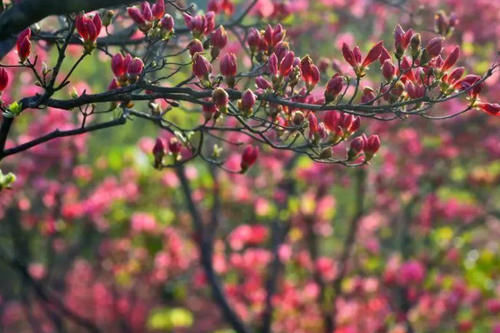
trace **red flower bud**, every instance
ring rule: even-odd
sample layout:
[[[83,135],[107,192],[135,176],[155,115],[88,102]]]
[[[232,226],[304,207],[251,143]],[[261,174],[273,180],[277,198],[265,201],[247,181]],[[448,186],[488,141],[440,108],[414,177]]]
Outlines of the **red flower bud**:
[[[176,137],[172,137],[169,141],[168,144],[168,148],[171,153],[175,155],[179,154],[181,150],[182,146],[182,144]]]
[[[269,58],[268,63],[269,70],[272,75],[275,76],[278,74],[278,59],[276,55],[276,54],[273,53]]]
[[[363,89],[363,93],[361,97],[361,102],[362,104],[366,104],[371,102],[374,100],[376,96],[372,88],[368,87],[367,87]]]
[[[390,54],[387,49],[383,46],[382,47],[381,54],[379,58],[379,61],[382,66],[383,64],[387,59],[391,60],[392,58]]]
[[[254,93],[249,89],[247,89],[242,95],[240,106],[244,111],[248,111],[252,109],[255,104],[256,100],[256,97]]]
[[[453,84],[462,77],[465,71],[465,68],[463,67],[457,67],[451,72],[447,78],[446,82],[449,84]]]
[[[233,77],[237,74],[237,70],[236,57],[233,53],[226,53],[222,58],[220,62],[220,70],[221,74],[227,77]]]
[[[164,0],[157,0],[155,4],[153,5],[152,9],[152,13],[155,18],[159,20],[162,19],[165,13],[165,5]]]
[[[211,11],[210,11],[205,14],[206,22],[206,29],[205,34],[207,35],[211,33],[215,28],[215,13]]]
[[[209,74],[212,72],[212,66],[208,60],[202,55],[200,53],[196,53],[193,57],[193,63],[192,68],[193,74],[199,78],[200,79],[207,79]]]
[[[172,16],[168,14],[167,14],[161,19],[160,24],[161,28],[166,31],[171,32],[174,30],[174,26],[175,24],[174,20]]]
[[[113,79],[108,86],[108,89],[109,91],[114,90],[119,88],[119,85],[116,79],[114,77]]]
[[[394,77],[396,70],[396,69],[391,60],[389,59],[388,59],[383,63],[382,68],[382,73],[384,77],[387,81],[392,81],[392,80]]]
[[[348,46],[346,43],[343,43],[342,48],[342,53],[344,58],[352,67],[356,67],[358,64],[358,63],[353,52]]]
[[[363,150],[365,145],[365,141],[363,137],[359,136],[357,137],[351,141],[350,146],[348,153],[348,159],[351,160],[358,156]]]
[[[477,84],[477,83],[481,78],[480,76],[473,74],[469,74],[454,84],[453,89],[462,90],[470,89],[469,94],[474,97],[478,95],[481,90],[482,86],[482,84]],[[474,88],[470,87],[474,86]]]
[[[318,126],[318,122],[317,118],[313,112],[310,112],[308,116],[309,126],[309,138],[313,137],[316,133],[318,133],[319,128]]]
[[[31,36],[31,32],[30,28],[27,28],[21,32],[18,36],[17,38],[16,45],[17,51],[21,62],[24,62],[28,57],[31,51],[31,45],[30,40]]]
[[[242,155],[241,164],[241,168],[243,172],[247,170],[249,167],[255,163],[257,159],[259,154],[259,150],[258,147],[250,146],[249,144],[244,150]]]
[[[295,55],[293,51],[289,51],[284,57],[281,61],[279,67],[279,72],[281,76],[286,77],[290,72],[294,63],[295,59]]]
[[[249,31],[247,39],[247,42],[250,49],[254,52],[258,49],[261,43],[261,37],[260,33],[257,29],[253,28],[252,27]]]
[[[343,78],[337,73],[329,80],[326,86],[325,93],[324,92],[325,100],[328,103],[332,101],[341,92],[343,88],[344,82]]]
[[[222,25],[212,33],[210,41],[212,46],[215,48],[222,49],[226,46],[228,39],[227,33],[226,32],[223,26]]]
[[[272,84],[267,80],[261,76],[260,76],[255,79],[256,86],[261,89],[265,90],[272,87]]]
[[[128,63],[126,67],[125,63],[125,59],[119,52],[112,57],[111,63],[111,67],[114,74],[117,78],[121,78],[127,73]]]
[[[278,62],[281,62],[286,55],[287,55],[290,50],[289,44],[286,42],[281,42],[277,44],[274,50],[274,52],[276,55],[278,59]]]
[[[204,104],[202,108],[203,113],[207,121],[211,119],[213,115],[214,114],[218,111],[216,106],[212,103],[208,104]]]
[[[379,58],[381,54],[383,46],[383,41],[380,41],[374,46],[372,48],[368,53],[364,60],[363,59],[362,67],[366,67],[368,66]]]
[[[370,136],[369,136],[365,144],[364,151],[365,151],[366,159],[367,160],[371,159],[376,153],[379,150],[381,143],[380,139],[378,135],[372,135]]]
[[[146,21],[140,10],[136,7],[129,7],[127,10],[127,11],[129,15],[136,24],[140,26],[144,26],[146,23]]]
[[[0,93],[6,88],[9,80],[9,77],[7,71],[6,72],[5,68],[0,68]]]
[[[500,116],[500,104],[486,103],[484,103],[481,102],[476,104],[476,106],[480,109],[494,116]]]
[[[441,37],[435,37],[429,41],[426,47],[426,50],[431,59],[432,58],[436,57],[441,53],[442,47],[443,38]]]
[[[219,87],[214,90],[212,94],[212,100],[213,102],[219,109],[224,110],[227,106],[229,102],[229,96],[227,92],[222,88]]]
[[[442,71],[446,71],[452,67],[453,66],[454,66],[458,59],[460,51],[458,46],[454,48],[454,49],[447,57],[444,62],[441,68]]]
[[[203,45],[201,41],[197,39],[193,39],[188,45],[187,47],[191,56],[194,56],[194,54],[205,51]]]
[[[301,61],[300,65],[302,76],[309,89],[312,89],[319,81],[320,77],[320,73],[318,67],[315,66],[312,62],[311,58],[309,56],[305,56]]]
[[[81,37],[85,42],[95,42],[101,30],[102,26],[102,22],[100,18],[99,14],[95,14],[92,19],[85,15],[81,15],[77,16],[75,24],[76,24],[77,31]]]
[[[157,138],[154,146],[152,152],[154,156],[154,164],[156,168],[160,167],[162,163],[163,158],[165,154],[165,148],[163,143],[161,139],[159,138]]]
[[[127,69],[127,74],[131,76],[137,76],[141,74],[144,68],[144,64],[142,60],[140,58],[134,57],[129,63]]]
[[[325,125],[330,131],[335,132],[338,126],[340,125],[341,115],[338,111],[328,111],[325,116],[324,121]]]
[[[152,21],[153,17],[153,15],[151,7],[148,1],[143,1],[141,4],[141,9],[142,15],[146,21]]]

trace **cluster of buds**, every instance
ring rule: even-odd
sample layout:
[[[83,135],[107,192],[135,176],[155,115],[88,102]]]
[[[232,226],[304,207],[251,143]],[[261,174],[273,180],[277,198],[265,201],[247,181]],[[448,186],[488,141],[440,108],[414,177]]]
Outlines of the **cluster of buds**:
[[[183,14],[184,19],[186,26],[192,33],[195,38],[200,39],[204,36],[208,36],[215,28],[215,12],[209,11],[204,15],[200,15],[192,16],[186,13]]]
[[[230,16],[234,13],[234,9],[235,9],[233,2],[230,0],[210,0],[208,1],[207,10],[211,11],[217,14],[223,12],[225,15]]]
[[[355,138],[351,141],[347,155],[348,155],[348,160],[351,161],[355,160],[361,157],[364,152],[364,161],[367,162],[372,159],[375,154],[376,154],[380,147],[381,143],[380,139],[378,135],[372,135],[368,137],[364,134]]]
[[[126,57],[119,53],[112,56],[111,67],[115,77],[109,87],[110,90],[126,86],[129,84],[136,82],[142,73],[144,68],[144,64],[142,60],[136,57],[132,58],[129,53]]]
[[[160,169],[163,165],[164,158],[167,154],[166,148],[164,144],[162,139],[157,138],[153,147],[152,151],[154,159],[154,163],[153,164],[156,169]],[[182,143],[175,137],[171,137],[169,141],[167,146],[168,150],[173,157],[174,161],[177,161],[180,157],[182,147]]]
[[[86,15],[78,15],[75,22],[76,28],[78,33],[82,39],[85,50],[87,53],[91,53],[95,49],[96,45],[96,41],[101,31],[102,27],[102,22],[99,14],[97,13],[92,16]]]
[[[440,11],[435,14],[435,32],[443,36],[443,37],[447,37],[451,35],[453,33],[454,29],[458,22],[457,16],[453,13],[448,17],[445,12],[441,11]]]
[[[249,145],[244,150],[242,155],[240,167],[241,167],[241,173],[243,173],[247,171],[249,167],[253,165],[256,161],[258,157],[259,153],[259,151],[258,147],[253,146]]]
[[[268,55],[272,53],[274,49],[279,43],[283,41],[286,35],[286,30],[279,24],[273,28],[271,25],[268,25],[266,29],[262,31],[260,31],[254,28],[250,29],[247,40],[248,45],[252,53],[253,54],[264,53]]]
[[[7,73],[6,69],[2,67],[1,69],[0,67],[0,95],[4,89],[7,87],[9,79],[8,73]]]
[[[27,28],[21,32],[18,36],[16,42],[16,46],[18,54],[20,61],[20,63],[24,63],[30,54],[31,50],[31,44],[30,40],[31,36],[31,28]]]
[[[330,131],[331,135],[331,141],[335,144],[345,139],[350,136],[360,128],[361,121],[359,117],[349,114],[337,111],[328,111],[324,117],[324,121],[326,128]]]
[[[174,20],[172,16],[165,13],[165,5],[164,0],[157,0],[156,3],[151,6],[148,1],[141,2],[141,8],[133,7],[129,7],[127,10],[129,15],[142,32],[153,38],[169,39],[174,31]]]
[[[352,67],[358,78],[365,76],[365,71],[368,66],[372,63],[376,61],[381,56],[383,47],[383,42],[381,41],[372,47],[363,60],[362,55],[360,50],[358,46],[351,50],[347,44],[343,42],[342,49],[342,53],[344,58]]]

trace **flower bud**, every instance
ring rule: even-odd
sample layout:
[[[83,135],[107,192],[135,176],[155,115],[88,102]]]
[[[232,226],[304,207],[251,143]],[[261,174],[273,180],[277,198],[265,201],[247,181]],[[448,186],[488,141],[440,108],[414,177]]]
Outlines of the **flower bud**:
[[[127,73],[131,81],[135,81],[142,72],[144,68],[144,64],[143,61],[139,58],[136,57],[132,59],[128,65],[127,69]]]
[[[292,123],[297,127],[301,127],[305,120],[305,116],[304,116],[303,112],[299,111],[295,111],[292,115]]]
[[[191,56],[193,56],[197,53],[203,52],[204,50],[204,48],[202,42],[198,39],[193,39],[188,45],[187,47]]]
[[[276,76],[278,73],[278,59],[276,55],[276,54],[273,53],[269,58],[268,62],[268,66],[270,74],[274,76]]]
[[[192,71],[194,75],[198,77],[203,84],[203,81],[207,81],[209,75],[212,71],[212,66],[208,60],[202,55],[200,53],[196,53],[193,57]]]
[[[396,70],[396,69],[391,60],[389,59],[388,59],[383,63],[382,68],[382,73],[385,79],[389,82],[393,80]]]
[[[218,108],[221,112],[225,112],[228,104],[229,102],[229,95],[223,88],[219,87],[213,91],[212,96],[212,100],[213,102]]]
[[[453,84],[462,77],[465,71],[465,68],[463,67],[457,67],[450,73],[447,79],[447,83],[449,84]]]
[[[146,20],[139,9],[136,7],[130,7],[126,9],[129,15],[136,24],[140,27],[142,27],[146,25]]]
[[[363,90],[363,93],[361,97],[361,103],[363,104],[367,104],[373,101],[376,97],[375,93],[373,89],[369,87],[365,87]]]
[[[295,59],[295,55],[293,51],[289,51],[283,58],[280,63],[279,68],[279,72],[282,77],[287,77],[290,72],[294,63]]]
[[[221,49],[222,49],[227,45],[228,37],[226,32],[223,26],[219,26],[219,28],[214,31],[211,35],[210,42],[213,48],[212,51],[212,58],[215,59],[218,55]]]
[[[365,141],[363,137],[359,136],[357,137],[351,141],[350,146],[348,153],[348,160],[352,161],[354,159],[360,155],[363,151],[365,145]]]
[[[311,58],[309,56],[305,56],[301,61],[300,65],[302,77],[304,80],[306,84],[309,91],[313,89],[319,81],[320,77],[320,73],[318,67],[315,66],[312,62]]]
[[[20,61],[22,63],[27,59],[31,51],[31,45],[30,40],[31,36],[31,32],[30,28],[27,28],[21,32],[17,37],[16,46]]]
[[[421,43],[421,35],[418,33],[417,33],[411,38],[410,45],[411,49],[411,53],[414,58],[416,58],[419,56]]]
[[[8,84],[9,78],[7,71],[6,72],[5,68],[1,67],[0,70],[0,94],[6,88]]]
[[[381,41],[374,46],[372,48],[368,53],[363,61],[362,66],[362,67],[366,67],[368,66],[379,58],[381,54],[383,46],[383,42]]]
[[[227,77],[234,77],[237,73],[237,69],[236,58],[235,54],[231,53],[226,53],[222,58],[220,62],[220,70],[221,74]]]
[[[358,63],[355,56],[353,52],[348,46],[346,43],[343,43],[342,48],[342,53],[344,58],[353,68],[357,66],[358,64]]]
[[[496,116],[500,116],[500,104],[486,103],[478,102],[475,106],[481,110],[486,112],[491,115]]]
[[[261,37],[260,33],[257,29],[253,28],[252,27],[249,31],[247,39],[247,43],[249,47],[252,52],[253,53],[258,50],[259,46],[261,42]]]
[[[182,143],[175,137],[171,137],[168,143],[168,148],[171,153],[175,156],[177,156],[180,152],[182,147]]]
[[[173,33],[175,24],[174,20],[172,16],[168,14],[167,14],[161,19],[160,23],[161,29],[167,33],[168,34],[169,34]]]
[[[381,55],[380,53],[379,61],[382,66],[386,59],[392,60],[392,58],[390,54],[386,48],[382,46]]]
[[[309,130],[309,138],[311,138],[317,135],[319,130],[317,117],[315,115],[312,111],[308,114]]]
[[[122,78],[127,72],[127,66],[125,64],[125,60],[121,53],[116,53],[112,58],[111,63],[111,67],[114,74],[116,78]]]
[[[163,17],[165,13],[165,5],[164,0],[157,0],[155,4],[152,7],[152,14],[156,19],[161,20]]]
[[[380,147],[381,143],[380,139],[378,135],[373,135],[369,136],[365,144],[364,150],[365,154],[365,160],[368,161],[376,154]]]
[[[119,88],[119,85],[116,79],[114,77],[113,79],[108,86],[108,91],[114,90]]]
[[[454,66],[458,59],[460,51],[458,46],[454,48],[454,49],[447,57],[444,62],[441,68],[442,71],[444,72]]]
[[[426,48],[426,50],[431,59],[438,56],[441,53],[442,47],[443,38],[441,37],[436,37],[432,39],[431,39],[427,45]]]
[[[239,102],[239,109],[243,111],[243,112],[247,114],[251,114],[252,112],[253,106],[255,105],[256,101],[256,97],[254,93],[249,89],[248,89],[242,94],[242,98]]]
[[[333,132],[336,131],[336,130],[340,123],[341,118],[341,114],[337,111],[328,111],[325,116],[324,121],[325,125],[329,130]]]
[[[270,82],[261,76],[260,76],[255,79],[256,85],[257,87],[261,89],[266,90],[272,87],[272,86],[271,82]]]
[[[152,152],[154,156],[154,168],[158,168],[162,165],[162,161],[165,154],[165,148],[163,142],[160,138],[157,138],[154,146]]]
[[[259,150],[258,147],[256,147],[249,145],[244,150],[242,155],[241,164],[241,171],[244,172],[251,166],[255,163],[257,159],[259,154]]]
[[[441,34],[439,35],[445,36],[448,34],[449,28],[449,20],[445,13],[442,11],[440,11],[435,14],[435,29],[436,33]]]
[[[342,77],[337,73],[336,73],[327,83],[324,95],[325,99],[325,102],[328,103],[332,102],[342,90],[343,89],[344,81]]]
[[[141,11],[142,15],[146,21],[152,21],[153,19],[153,15],[152,11],[151,6],[148,1],[143,1],[141,4]]]

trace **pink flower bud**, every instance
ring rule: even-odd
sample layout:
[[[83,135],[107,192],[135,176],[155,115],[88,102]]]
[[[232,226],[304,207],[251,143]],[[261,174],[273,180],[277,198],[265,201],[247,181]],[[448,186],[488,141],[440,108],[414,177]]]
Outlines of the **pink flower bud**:
[[[31,32],[30,28],[27,28],[21,32],[17,38],[16,45],[17,51],[21,62],[24,62],[28,57],[31,51],[31,45],[30,40],[31,36]]]
[[[287,55],[290,50],[289,44],[286,42],[281,42],[277,44],[274,50],[274,52],[278,58],[278,62],[281,62],[283,58]]]
[[[389,59],[388,59],[383,63],[382,68],[382,73],[384,77],[387,81],[392,81],[392,80],[394,77],[396,70],[396,69],[391,60]]]
[[[136,24],[140,26],[144,26],[146,24],[146,20],[139,9],[136,7],[130,7],[126,9],[129,15]]]
[[[363,93],[361,97],[361,102],[362,104],[366,104],[371,102],[374,100],[376,96],[372,88],[368,87],[367,87],[363,89]]]
[[[441,69],[443,72],[448,70],[449,69],[454,66],[458,59],[460,52],[460,51],[458,46],[454,48],[454,49],[447,57],[444,62],[441,68]]]
[[[256,85],[259,88],[264,90],[268,89],[272,87],[272,84],[267,80],[261,76],[260,76],[255,79]]]
[[[382,45],[381,54],[379,58],[379,61],[382,66],[386,59],[392,60],[392,58],[390,54],[387,49],[383,46]]]
[[[242,155],[241,164],[241,168],[243,172],[245,171],[256,162],[257,159],[259,154],[259,150],[258,147],[253,146],[249,145],[244,150]]]
[[[119,88],[119,85],[116,79],[114,77],[113,79],[108,86],[108,89],[109,91],[114,90]]]
[[[207,79],[209,74],[212,72],[212,66],[208,60],[202,55],[200,53],[196,53],[193,57],[193,63],[192,68],[193,74],[199,78],[200,79]]]
[[[167,14],[161,19],[160,24],[162,29],[168,31],[168,32],[172,32],[174,29],[175,22],[172,16],[168,14]]]
[[[453,84],[462,77],[465,71],[465,68],[463,67],[457,67],[451,72],[447,78],[446,82],[449,84]]]
[[[144,68],[144,64],[142,60],[139,58],[136,57],[132,59],[128,65],[127,70],[127,74],[131,76],[137,76],[141,74]]]
[[[256,102],[256,97],[254,93],[249,89],[248,89],[242,94],[241,103],[241,108],[246,111],[248,111],[252,109]]]
[[[311,58],[308,55],[301,60],[300,66],[302,75],[302,77],[310,90],[311,89],[319,82],[320,77],[320,73],[318,67],[315,66],[312,62]]]
[[[332,101],[342,90],[344,85],[344,81],[342,77],[337,73],[327,82],[325,93],[325,101],[328,103]]]
[[[268,63],[269,70],[272,75],[275,76],[278,74],[278,59],[276,55],[276,54],[273,53],[269,58]]]
[[[254,52],[259,48],[261,42],[261,38],[260,33],[257,29],[253,28],[252,27],[249,31],[247,39],[247,42],[250,49]]]
[[[338,126],[340,125],[341,115],[338,111],[327,111],[324,120],[325,125],[330,131],[335,132]]]
[[[295,55],[293,51],[289,51],[284,57],[280,63],[279,70],[280,75],[284,77],[288,76],[292,68],[295,59]]]
[[[357,137],[351,141],[350,146],[348,153],[348,160],[352,160],[358,156],[363,151],[365,144],[365,140],[360,136]]]
[[[227,92],[222,88],[219,87],[214,90],[212,94],[212,101],[219,109],[224,110],[227,106],[229,102],[229,96]]]
[[[153,152],[154,158],[154,164],[156,168],[160,167],[162,163],[163,158],[165,154],[165,148],[163,142],[160,138],[157,138],[153,147],[152,154]]]
[[[234,77],[237,73],[237,69],[236,58],[235,54],[231,53],[226,53],[222,58],[220,64],[220,70],[221,74],[225,76]]]
[[[379,150],[381,143],[380,139],[378,135],[373,135],[369,136],[366,142],[364,149],[366,157],[367,160],[371,159],[377,152]]]
[[[427,45],[426,48],[426,50],[431,59],[438,56],[441,53],[442,47],[443,38],[441,37],[436,37],[432,39],[431,39]]]
[[[486,112],[491,115],[496,116],[500,116],[500,104],[486,103],[484,103],[481,102],[476,104],[476,106],[480,109]]]
[[[148,1],[143,1],[141,4],[141,9],[142,15],[146,21],[152,21],[153,17],[153,15],[151,7]]]
[[[7,71],[3,68],[4,67],[0,68],[0,92],[2,92],[6,88],[8,84],[9,78]]]
[[[194,54],[205,51],[203,45],[201,41],[197,39],[193,39],[188,45],[187,47],[191,56],[194,56]]]
[[[162,19],[165,13],[165,5],[164,0],[157,0],[155,4],[153,5],[152,9],[152,13],[155,18],[159,20]]]
[[[95,14],[91,19],[85,15],[81,15],[77,16],[76,21],[76,25],[77,31],[82,39],[86,42],[95,42],[101,30],[102,26],[102,22],[100,18],[99,14]]]
[[[368,53],[363,61],[362,66],[362,67],[366,67],[368,66],[379,58],[381,54],[383,46],[383,41],[380,41],[374,46],[372,48]]]
[[[169,141],[168,144],[168,148],[171,153],[175,155],[179,154],[181,150],[182,146],[182,144],[176,137],[172,137]]]
[[[342,53],[344,58],[352,67],[356,67],[358,65],[358,61],[357,61],[355,56],[353,52],[348,46],[346,43],[343,43],[342,48]]]
[[[111,67],[114,74],[117,78],[120,78],[124,76],[127,72],[128,64],[126,67],[125,64],[125,59],[119,52],[112,57],[111,63]]]
[[[206,29],[205,34],[207,35],[211,33],[215,28],[215,13],[211,11],[210,11],[205,14],[206,22]]]
[[[219,28],[217,29],[212,33],[210,41],[212,46],[215,48],[222,49],[226,46],[228,39],[227,33],[226,32],[223,26],[219,26]]]
[[[311,138],[317,133],[318,133],[319,128],[318,127],[318,122],[317,118],[313,112],[310,112],[308,116],[309,126],[309,138]]]
[[[205,118],[207,121],[211,119],[214,114],[218,111],[216,106],[212,103],[208,103],[210,104],[204,104],[202,108],[203,113]]]

